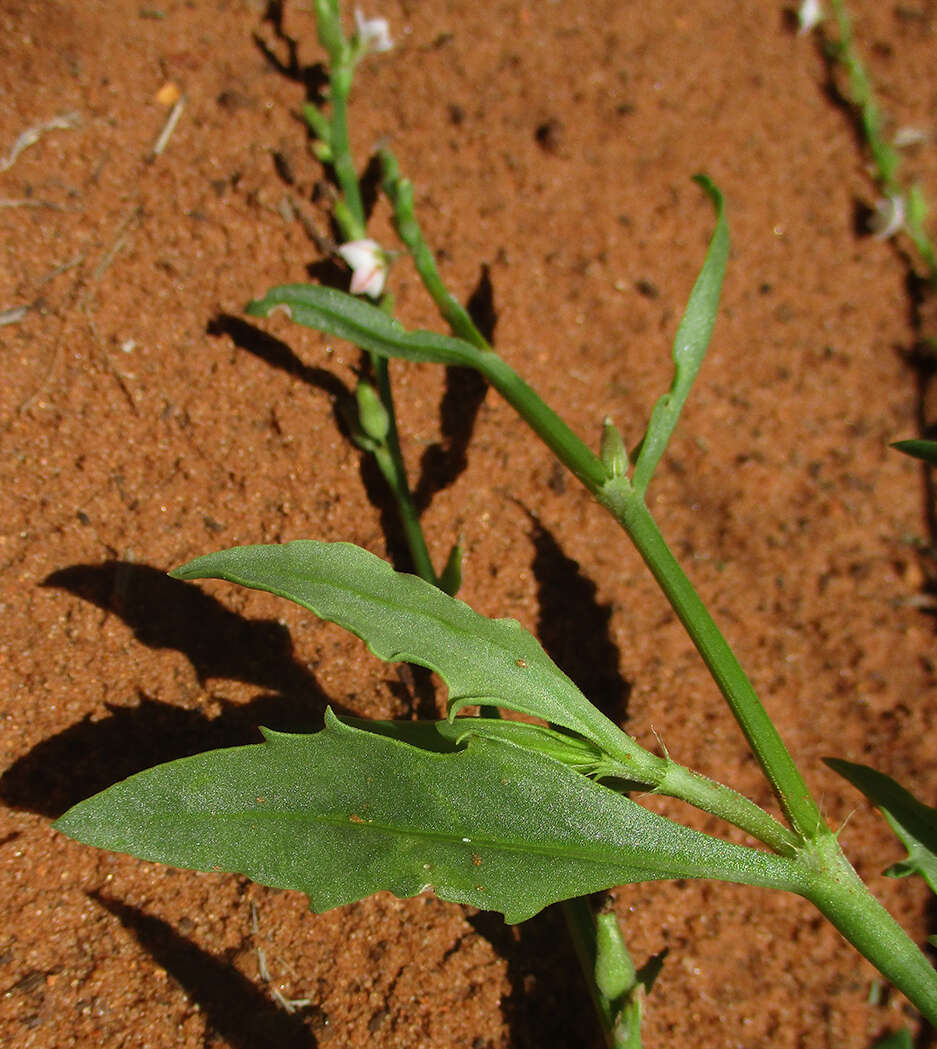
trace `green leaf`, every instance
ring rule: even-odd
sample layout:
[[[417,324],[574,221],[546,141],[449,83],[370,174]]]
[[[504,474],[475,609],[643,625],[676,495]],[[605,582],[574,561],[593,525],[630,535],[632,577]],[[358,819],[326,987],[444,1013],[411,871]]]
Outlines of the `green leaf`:
[[[179,579],[219,578],[276,594],[298,603],[321,618],[338,624],[364,640],[373,653],[383,660],[411,662],[437,671],[449,687],[448,708],[450,717],[467,704],[496,705],[537,716],[593,740],[608,753],[638,763],[647,754],[595,708],[549,658],[535,638],[512,619],[488,619],[418,577],[396,572],[378,557],[351,544],[301,540],[282,545],[240,547],[200,557],[170,574]]]
[[[438,581],[439,588],[448,595],[454,597],[461,587],[462,579],[462,567],[463,553],[461,543],[457,542],[451,549],[445,565]]]
[[[910,439],[893,443],[892,447],[910,456],[917,458],[933,465],[937,465],[937,442],[920,439]]]
[[[265,317],[278,308],[285,310],[293,321],[344,339],[366,350],[385,356],[397,357],[414,361],[473,367],[480,367],[483,352],[463,340],[429,331],[407,332],[400,323],[379,308],[338,290],[314,285],[280,285],[271,289],[263,299],[250,302],[245,309],[249,315]]]
[[[653,410],[647,431],[641,443],[633,477],[633,484],[636,491],[643,496],[676,426],[680,413],[703,361],[717,315],[720,293],[729,253],[729,234],[722,195],[713,183],[704,175],[697,175],[693,178],[711,198],[717,213],[716,226],[701,270],[693,288],[673,345],[674,375],[670,391],[659,399]]]
[[[380,356],[474,368],[487,379],[572,472],[592,491],[598,492],[607,480],[606,470],[599,459],[509,366],[493,351],[476,347],[461,339],[426,331],[409,332],[382,310],[361,300],[334,289],[310,285],[283,285],[271,289],[263,299],[250,302],[245,309],[249,315],[266,317],[278,308],[284,310],[295,322],[343,339]]]
[[[875,1043],[872,1049],[913,1049],[913,1043],[910,1032],[906,1028],[899,1031],[891,1033]]]
[[[921,802],[891,777],[866,766],[838,759],[826,758],[825,763],[859,789],[882,813],[909,853],[907,859],[890,867],[885,873],[892,877],[902,877],[911,874],[920,874],[933,892],[937,893],[937,810]]]
[[[466,716],[444,721],[425,721],[377,720],[343,717],[342,722],[363,730],[375,732],[423,749],[445,752],[452,752],[473,736],[509,742],[548,756],[583,774],[598,778],[630,779],[632,769],[610,759],[593,743],[567,732],[522,722],[489,717]],[[616,789],[652,789],[652,784],[641,782],[628,782],[624,788],[618,783]]]
[[[310,736],[265,732],[265,743],[211,752],[175,761],[139,774],[70,809],[55,827],[88,844],[167,864],[200,870],[239,872],[263,884],[305,892],[317,912],[387,890],[406,898],[432,886],[440,898],[502,912],[510,923],[524,920],[554,901],[624,883],[671,878],[710,877],[776,888],[795,888],[800,880],[793,861],[718,840],[664,819],[545,756],[497,740],[471,738],[465,751],[433,754],[341,723],[329,710],[324,731]]]

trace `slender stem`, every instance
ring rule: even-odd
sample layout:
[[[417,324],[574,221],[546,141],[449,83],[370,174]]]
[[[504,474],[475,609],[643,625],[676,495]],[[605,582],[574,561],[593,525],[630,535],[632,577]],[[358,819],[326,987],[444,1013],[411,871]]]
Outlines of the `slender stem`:
[[[490,350],[491,346],[475,325],[468,312],[448,289],[440,276],[432,251],[427,244],[415,215],[412,182],[401,177],[396,159],[386,146],[379,152],[383,173],[382,188],[392,204],[396,231],[410,253],[424,286],[453,333],[481,350]]]
[[[389,422],[388,432],[384,442],[376,447],[373,453],[379,469],[394,496],[400,520],[413,563],[415,573],[428,582],[438,586],[439,581],[432,564],[426,541],[412,497],[401,452],[389,380],[388,361],[372,353],[372,365],[379,395],[388,412]]]
[[[366,219],[356,170],[351,151],[347,125],[347,99],[351,81],[351,70],[334,70],[330,79],[331,124],[331,139],[332,162],[347,209],[347,228],[342,231],[347,240],[357,240],[366,236]]]
[[[599,496],[607,479],[606,469],[598,457],[503,359],[492,351],[482,356],[478,363],[478,369],[528,424],[554,453],[594,495]]]
[[[603,463],[495,352],[483,356],[478,368],[560,459],[616,518],[642,554],[709,666],[772,784],[780,784],[794,798],[793,809],[800,822],[792,821],[796,836],[748,798],[671,762],[668,769],[653,768],[655,790],[682,799],[745,830],[783,855],[791,855],[802,837],[810,837],[823,823],[804,782],[733,653],[659,533],[647,509],[624,477],[610,481]],[[614,741],[603,741],[615,757]]]
[[[347,102],[353,78],[354,60],[345,42],[336,39],[330,51],[330,100],[329,143],[332,164],[343,196],[335,210],[335,217],[347,241],[362,239],[366,236],[366,218],[356,168],[351,151],[347,115]],[[394,497],[398,514],[416,574],[434,585],[439,585],[439,579],[433,567],[426,541],[412,497],[401,450],[387,359],[371,352],[370,357],[373,374],[379,397],[387,412],[389,424],[387,436],[372,452],[379,469]],[[327,11],[325,16],[339,34],[338,9]]]
[[[572,941],[603,1036],[607,1049],[617,1049],[614,1040],[614,1019],[611,1001],[598,988],[594,975],[597,950],[597,939],[595,919],[587,897],[576,897],[562,902],[562,910],[569,935]]]
[[[794,857],[800,844],[799,838],[767,812],[750,799],[731,788],[675,762],[668,761],[668,769],[661,781],[654,787],[654,792],[681,800],[715,816],[743,830],[781,855]]]
[[[817,843],[813,850],[816,858],[825,868],[824,875],[802,894],[891,982],[898,987],[932,1025],[937,1025],[937,974],[927,958],[890,914],[869,891],[843,854],[835,837],[831,833],[826,840]]]
[[[607,484],[600,498],[625,529],[690,636],[727,701],[747,740],[776,793],[784,812],[796,833],[806,840],[816,837],[825,827],[821,814],[802,776],[734,653],[719,630],[709,612],[668,547],[644,502],[634,494],[623,478]]]
[[[649,511],[625,477],[609,479],[603,463],[498,355],[492,352],[483,356],[478,368],[554,452],[612,514],[629,535],[680,618],[713,675],[780,800],[783,809],[797,835],[808,840],[823,827],[822,818],[801,775],[734,654],[663,539]],[[789,838],[781,851],[788,852],[791,843]]]

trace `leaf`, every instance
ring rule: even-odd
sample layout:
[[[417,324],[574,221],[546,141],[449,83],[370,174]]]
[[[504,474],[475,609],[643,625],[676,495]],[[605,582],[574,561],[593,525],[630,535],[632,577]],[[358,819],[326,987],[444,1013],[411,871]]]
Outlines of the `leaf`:
[[[414,361],[473,367],[484,370],[484,359],[492,356],[457,338],[428,331],[407,332],[401,324],[379,308],[338,290],[314,285],[293,284],[274,287],[262,299],[250,301],[245,310],[249,315],[265,317],[278,308],[283,309],[294,322],[322,331],[384,356],[397,357]]]
[[[892,447],[908,455],[919,459],[933,465],[937,465],[937,442],[919,439],[911,439],[893,443]]]
[[[338,290],[318,286],[297,284],[273,287],[262,299],[250,302],[245,309],[249,315],[267,317],[279,307],[295,322],[347,340],[379,356],[473,368],[483,375],[576,476],[593,492],[599,491],[607,480],[606,470],[599,459],[511,368],[499,355],[489,349],[480,349],[461,339],[426,331],[407,332],[402,325],[379,308]]]
[[[875,1043],[872,1049],[913,1049],[913,1043],[909,1029],[902,1029],[902,1030],[891,1033]]]
[[[722,195],[712,182],[704,175],[697,175],[693,178],[711,198],[717,213],[716,226],[701,270],[692,290],[673,344],[674,375],[669,392],[661,397],[655,406],[638,454],[632,482],[636,491],[643,496],[676,426],[680,413],[703,361],[715,322],[729,251],[729,234]]]
[[[623,788],[620,782],[615,789],[653,789],[653,783],[631,781],[632,769],[607,757],[595,744],[566,732],[521,722],[492,717],[467,716],[443,721],[425,721],[377,720],[343,717],[342,722],[363,730],[375,732],[420,748],[442,752],[453,752],[471,736],[496,739],[539,752],[593,778],[612,778],[629,781]]]
[[[170,574],[179,579],[219,578],[276,594],[296,602],[323,619],[337,623],[365,641],[372,652],[383,660],[415,663],[438,672],[449,687],[448,710],[451,717],[466,704],[497,705],[539,717],[585,736],[610,754],[639,765],[643,757],[651,757],[594,707],[549,658],[535,638],[512,619],[488,619],[416,576],[395,572],[385,561],[351,544],[301,540],[281,545],[234,548],[200,557]]]
[[[407,898],[431,886],[442,899],[502,912],[510,923],[524,920],[552,902],[624,883],[670,878],[712,877],[775,888],[795,888],[801,880],[796,865],[787,859],[721,841],[666,820],[543,755],[497,740],[474,738],[457,753],[432,753],[343,724],[328,710],[325,730],[312,736],[264,732],[266,742],[184,758],[143,772],[70,809],[56,824],[57,829],[85,843],[158,862],[200,870],[239,872],[263,884],[305,892],[317,912],[386,890]]]
[[[883,814],[895,833],[909,852],[908,858],[892,866],[885,873],[892,877],[901,877],[913,874],[920,874],[933,892],[937,893],[937,810],[920,801],[894,779],[869,767],[839,759],[827,758],[825,763],[859,789]]]

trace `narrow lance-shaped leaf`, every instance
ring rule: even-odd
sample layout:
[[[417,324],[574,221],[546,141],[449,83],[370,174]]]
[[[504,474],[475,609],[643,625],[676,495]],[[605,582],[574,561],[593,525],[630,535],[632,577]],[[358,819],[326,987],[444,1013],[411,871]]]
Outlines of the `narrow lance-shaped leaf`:
[[[301,540],[281,545],[234,548],[200,557],[171,573],[178,579],[218,578],[282,596],[296,602],[323,619],[337,623],[365,641],[373,653],[386,661],[405,661],[425,666],[439,673],[449,687],[448,708],[451,716],[467,704],[494,704],[536,716],[590,738],[612,756],[628,755],[637,765],[646,758],[658,762],[623,733],[585,698],[570,679],[551,661],[535,638],[512,619],[490,620],[416,576],[395,572],[385,561],[351,544]]]
[[[334,289],[311,285],[282,285],[270,289],[263,299],[251,301],[245,309],[249,315],[265,317],[282,308],[295,322],[344,339],[370,352],[386,357],[474,368],[486,378],[554,452],[591,491],[598,491],[608,478],[601,461],[514,370],[495,352],[478,348],[461,339],[422,330],[407,332],[401,324],[376,307]]]
[[[524,920],[552,902],[624,883],[667,878],[709,877],[795,891],[802,886],[797,865],[789,860],[722,841],[670,822],[543,755],[501,741],[472,738],[466,749],[455,753],[432,753],[340,723],[329,711],[324,732],[305,736],[266,732],[266,743],[216,751],[168,763],[137,775],[74,807],[56,824],[58,830],[89,844],[176,866],[243,873],[259,883],[306,892],[313,910],[322,911],[386,889],[404,898],[431,887],[441,898],[502,912],[510,923]]]
[[[294,322],[344,339],[364,349],[384,356],[397,357],[414,361],[480,368],[484,363],[484,353],[464,340],[424,330],[408,332],[401,324],[381,309],[338,290],[315,285],[293,284],[274,287],[262,299],[251,301],[245,309],[249,315],[266,317],[279,308],[285,311]]]
[[[491,717],[467,716],[451,720],[431,721],[378,720],[347,717],[342,721],[364,730],[375,732],[424,749],[451,753],[473,736],[496,739],[539,752],[593,778],[627,780],[628,784],[618,789],[648,789],[654,787],[651,783],[633,780],[634,771],[629,764],[612,760],[594,743],[565,731],[517,721]]]
[[[654,408],[637,457],[633,479],[634,489],[643,496],[676,426],[681,411],[700,368],[708,346],[718,309],[719,299],[729,251],[729,234],[721,193],[707,177],[698,174],[694,180],[708,193],[716,209],[717,222],[702,268],[693,288],[673,345],[674,375],[670,391],[659,399]]]
[[[892,447],[908,455],[933,465],[937,465],[937,442],[923,439],[909,439],[893,443]]]
[[[901,877],[916,873],[923,877],[932,891],[937,893],[937,810],[920,801],[898,782],[885,774],[864,765],[852,763],[841,759],[827,758],[825,763],[850,782],[882,812],[894,832],[908,851],[907,859],[893,865],[885,873],[892,877]]]

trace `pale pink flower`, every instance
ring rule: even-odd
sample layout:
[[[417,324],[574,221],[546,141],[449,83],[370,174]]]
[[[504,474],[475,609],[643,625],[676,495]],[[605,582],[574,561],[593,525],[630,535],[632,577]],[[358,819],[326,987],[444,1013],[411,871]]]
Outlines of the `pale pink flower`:
[[[365,18],[360,9],[356,8],[354,14],[357,36],[362,52],[385,52],[394,47],[389,32],[389,25],[387,20],[382,18]]]
[[[903,229],[905,224],[905,202],[903,196],[898,193],[876,201],[874,214],[869,221],[869,228],[874,238],[881,240],[887,240]]]
[[[802,0],[797,11],[797,16],[799,24],[798,34],[801,35],[807,34],[823,20],[825,14],[820,0]]]
[[[364,295],[374,298],[379,298],[383,290],[388,270],[387,257],[379,245],[371,239],[360,239],[344,244],[338,248],[338,253],[352,269],[350,288],[351,294]]]

